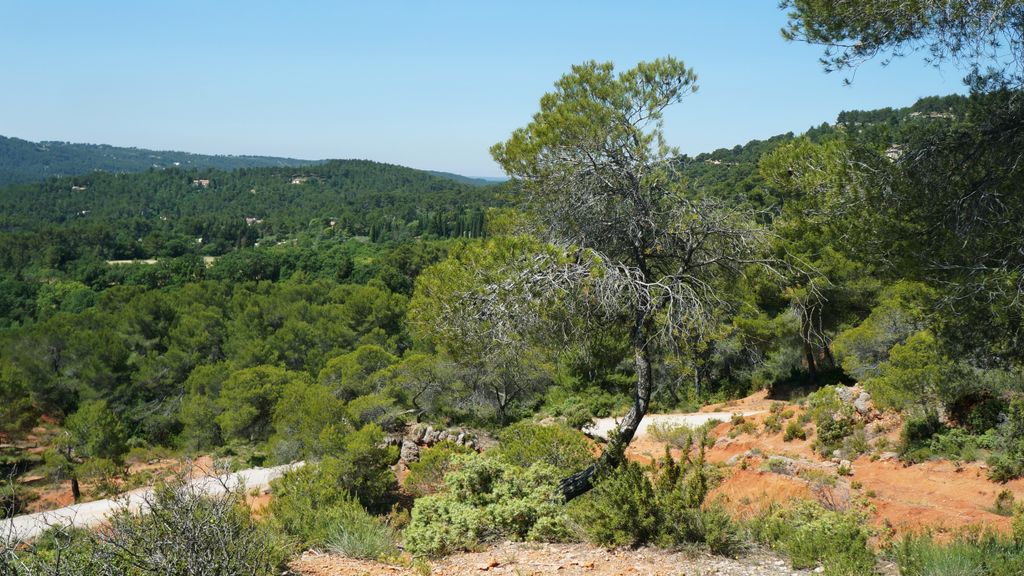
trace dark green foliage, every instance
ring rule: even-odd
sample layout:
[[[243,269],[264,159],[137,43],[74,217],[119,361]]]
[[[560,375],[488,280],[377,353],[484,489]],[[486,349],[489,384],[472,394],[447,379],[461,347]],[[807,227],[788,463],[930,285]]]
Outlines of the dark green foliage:
[[[435,556],[472,548],[483,542],[501,538],[521,540],[564,541],[572,538],[564,505],[557,490],[560,473],[545,463],[537,463],[524,470],[497,458],[469,454],[454,458],[454,469],[445,476],[446,491],[417,499],[412,512],[412,519],[404,534],[405,547],[414,554]]]
[[[845,439],[853,434],[855,427],[854,410],[852,405],[841,401],[834,387],[826,387],[813,394],[808,400],[808,411],[815,425],[816,437],[814,443],[815,450],[824,455],[831,455],[834,450],[841,448]]]
[[[449,441],[444,441],[421,451],[419,460],[409,464],[409,473],[404,482],[404,489],[415,497],[420,497],[441,491],[444,487],[444,478],[453,466],[453,460],[456,455],[471,453],[470,449],[453,443]]]
[[[140,515],[123,507],[109,517],[109,524],[97,532],[54,529],[34,542],[32,546],[14,551],[13,558],[0,558],[0,570],[6,576],[37,576],[55,574],[78,576],[101,574],[113,576],[146,576],[156,574],[175,576],[202,574],[213,576],[234,576],[240,574],[263,576],[279,574],[286,558],[286,549],[276,534],[252,518],[243,493],[231,490],[212,498],[186,482],[180,480],[157,488],[145,505],[149,513]]]
[[[210,168],[225,170],[240,168],[271,167],[296,167],[318,163],[313,161],[286,158],[255,156],[214,156],[172,151],[159,151],[103,145],[62,142],[57,141],[31,142],[17,138],[0,136],[0,186],[18,183],[40,181],[57,176],[69,176],[99,171],[118,173],[129,172],[144,172],[156,166],[167,168],[182,166],[199,169]]]
[[[1017,396],[1010,402],[1006,420],[999,426],[995,441],[996,452],[989,459],[988,463],[990,467],[989,478],[999,482],[1004,482],[1024,475],[1024,396]]]
[[[526,468],[536,462],[545,462],[566,475],[584,468],[594,460],[590,444],[581,432],[560,424],[538,424],[524,421],[505,428],[499,436],[498,456],[517,466]]]
[[[30,492],[24,487],[17,483],[12,481],[7,481],[0,484],[0,520],[8,518],[24,513],[26,507],[29,502],[38,497]]]
[[[633,462],[628,462],[601,477],[593,490],[573,503],[571,511],[590,540],[604,546],[637,546],[655,544],[671,548],[690,543],[705,543],[713,553],[731,555],[737,551],[741,540],[735,524],[719,502],[704,503],[713,482],[713,475],[703,460],[703,448],[699,447],[695,460],[675,461],[668,450],[663,461],[656,468],[646,468]]]
[[[271,502],[270,511],[273,525],[299,541],[302,547],[335,548],[348,555],[373,559],[394,550],[394,536],[378,519],[370,515],[356,498],[352,495],[339,475],[345,473],[338,462],[324,461],[289,473],[274,483],[274,498]]]
[[[644,467],[634,462],[627,462],[598,481],[592,491],[580,499],[572,508],[591,541],[604,546],[637,546],[653,541],[657,535],[659,527],[658,504],[655,499],[655,492]]]
[[[813,568],[819,564],[823,565],[825,574],[833,576],[858,576],[874,573],[875,558],[868,546],[869,531],[863,517],[855,512],[840,512],[827,510],[817,503],[802,502],[790,508],[771,510],[754,522],[753,531],[757,539],[787,553],[794,569]]]
[[[806,440],[806,432],[804,428],[798,420],[792,420],[787,423],[784,434],[783,440],[787,442],[797,439],[802,440]]]
[[[928,576],[936,574],[974,574],[988,576],[1009,576],[1024,573],[1024,551],[1019,542],[1006,536],[991,532],[974,532],[966,531],[958,534],[950,541],[938,542],[931,534],[907,535],[894,546],[894,553],[901,575],[912,576]]]
[[[931,454],[930,446],[932,438],[944,429],[936,413],[929,411],[918,414],[908,414],[904,421],[901,436],[900,452],[903,459],[914,462],[919,462],[928,458]]]

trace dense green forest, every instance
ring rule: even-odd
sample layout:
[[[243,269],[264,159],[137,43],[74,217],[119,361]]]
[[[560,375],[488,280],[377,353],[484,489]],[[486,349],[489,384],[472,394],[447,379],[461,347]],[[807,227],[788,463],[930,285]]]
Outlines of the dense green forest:
[[[53,141],[33,142],[11,137],[0,136],[0,186],[18,183],[42,181],[52,177],[78,175],[96,171],[119,173],[141,172],[154,168],[169,168],[233,170],[239,168],[272,167],[298,167],[319,163],[314,161],[278,157],[206,155],[172,151],[158,151],[143,149]]]
[[[481,273],[512,255],[537,251],[537,244],[521,240],[520,215],[507,209],[516,184],[470,186],[404,168],[362,161],[336,161],[301,169],[249,168],[229,172],[164,169],[135,174],[96,173],[9,187],[0,192],[3,217],[0,305],[4,422],[8,434],[27,429],[41,413],[64,418],[89,402],[104,402],[136,442],[212,448],[228,441],[262,444],[273,436],[272,410],[286,383],[296,378],[349,401],[368,395],[392,411],[413,408],[432,418],[485,425],[508,422],[542,409],[578,424],[628,406],[631,366],[619,329],[611,328],[569,348],[542,340],[517,343],[514,356],[491,357],[481,346],[425,326],[443,295],[472,280],[462,269],[469,263]],[[833,154],[872,154],[884,163],[906,141],[970,127],[972,97],[927,98],[907,109],[842,112],[838,122],[675,161],[688,194],[747,211],[776,232],[772,248],[781,260],[799,261],[802,272],[785,283],[754,273],[726,286],[710,330],[659,354],[654,401],[659,408],[689,407],[763,387],[787,389],[866,379],[889,387],[914,370],[937,370],[935,380],[960,379],[958,385],[929,390],[955,420],[980,433],[995,427],[1016,382],[1018,314],[970,302],[972,317],[946,312],[943,286],[931,283],[925,271],[876,257],[853,239],[875,245],[869,234],[852,239],[825,217],[813,188],[824,184],[799,171],[803,163],[828,160]],[[245,433],[221,426],[220,412],[233,410],[237,399],[219,400],[226,379],[278,373],[267,398],[245,400],[263,406]],[[366,375],[337,377],[330,367],[353,364]],[[1005,328],[979,339],[975,322]],[[107,260],[148,259],[156,263],[107,264]]]
[[[978,46],[1022,48],[1020,3],[955,3],[952,11],[878,1],[790,0],[786,38],[825,44],[824,66],[845,71],[878,54],[925,48],[933,58],[975,58],[966,95],[924,98],[908,108],[840,112],[835,122],[689,158],[664,143],[661,112],[697,89],[697,75],[670,56],[622,70],[593,60],[572,67],[541,100],[539,112],[490,152],[512,180],[490,185],[367,161],[333,161],[303,167],[151,168],[136,174],[90,172],[0,188],[0,471],[68,481],[74,499],[119,491],[129,458],[144,461],[153,454],[212,455],[239,467],[305,461],[276,482],[265,520],[254,520],[241,493],[210,499],[171,482],[152,493],[148,514],[117,513],[106,528],[87,537],[56,531],[21,549],[0,539],[0,573],[59,573],[63,561],[85,575],[114,567],[124,574],[186,573],[166,566],[185,558],[207,573],[279,574],[284,557],[310,547],[371,559],[398,557],[398,539],[417,560],[469,549],[496,539],[680,548],[698,543],[715,554],[736,555],[753,540],[788,554],[792,567],[845,576],[876,573],[877,547],[905,574],[965,573],[1009,576],[1024,571],[1024,512],[1010,489],[997,493],[991,513],[1008,517],[1001,531],[966,530],[945,540],[869,526],[874,504],[851,468],[884,456],[909,466],[931,459],[986,463],[967,475],[1002,484],[1024,478],[1024,78],[1019,59],[999,70],[981,67]],[[628,460],[625,450],[648,412],[693,410],[757,391],[767,390],[762,430],[734,412],[728,435],[775,433],[785,442],[797,441],[821,467],[787,471],[792,460],[749,449],[720,465],[706,460],[714,425],[656,429],[666,453],[646,468]],[[756,456],[760,474],[782,470],[816,493],[817,501],[768,505],[748,518],[735,518],[711,489],[731,471],[745,470]],[[24,509],[27,490],[13,485],[0,493],[3,516]],[[481,454],[448,427],[496,437],[498,446]],[[619,418],[607,438],[585,437],[588,423],[605,415]],[[445,431],[421,450],[409,435]]]

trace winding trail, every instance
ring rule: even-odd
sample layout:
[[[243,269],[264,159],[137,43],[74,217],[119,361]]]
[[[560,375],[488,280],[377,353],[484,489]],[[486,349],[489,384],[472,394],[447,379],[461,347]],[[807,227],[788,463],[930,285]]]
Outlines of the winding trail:
[[[755,410],[753,411],[721,412],[705,412],[674,414],[648,414],[644,416],[637,430],[635,437],[642,437],[647,435],[650,427],[654,425],[665,426],[685,426],[693,428],[699,427],[712,420],[717,420],[728,423],[734,414],[741,414],[745,417],[764,413],[764,410]],[[620,418],[601,418],[595,420],[592,426],[584,429],[588,433],[598,436],[605,437],[619,424]]]
[[[153,493],[153,488],[141,488],[123,494],[114,498],[81,503],[57,509],[0,520],[0,537],[12,541],[24,541],[37,537],[51,527],[58,526],[84,528],[94,527],[101,524],[115,511],[126,508],[134,512],[142,511],[146,502]],[[271,481],[280,477],[287,471],[302,466],[303,461],[291,464],[267,468],[254,468],[218,476],[202,476],[189,481],[189,485],[208,495],[222,494],[228,490],[243,489],[248,492],[268,490]]]

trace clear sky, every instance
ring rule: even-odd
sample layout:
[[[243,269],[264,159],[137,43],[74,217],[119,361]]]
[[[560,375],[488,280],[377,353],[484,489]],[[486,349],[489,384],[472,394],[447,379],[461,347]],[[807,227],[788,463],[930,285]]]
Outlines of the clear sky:
[[[696,70],[701,88],[665,116],[668,141],[691,155],[832,121],[840,110],[909,105],[922,96],[964,91],[959,70],[930,68],[916,55],[884,68],[874,61],[858,69],[852,86],[843,86],[842,76],[821,72],[818,47],[782,41],[779,31],[786,19],[774,0],[704,1],[363,0],[359,1],[96,1],[0,0],[0,134],[28,139],[85,142],[204,153],[273,155],[303,158],[362,158],[477,176],[501,175],[486,150],[530,119],[542,94],[575,62],[612,60],[621,68],[664,55],[679,57]]]

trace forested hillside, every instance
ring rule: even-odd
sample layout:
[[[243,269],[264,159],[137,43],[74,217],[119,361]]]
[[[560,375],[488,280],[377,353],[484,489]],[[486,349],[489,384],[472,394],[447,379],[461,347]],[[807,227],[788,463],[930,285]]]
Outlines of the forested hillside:
[[[384,513],[401,500],[391,467],[399,453],[381,443],[417,422],[491,430],[503,441],[499,459],[459,455],[469,449],[443,443],[423,457],[404,489],[453,512],[413,516],[405,541],[426,555],[472,547],[474,540],[438,526],[468,513],[485,531],[523,538],[570,538],[568,514],[594,529],[586,537],[608,544],[704,542],[725,553],[736,543],[735,526],[718,504],[701,507],[717,472],[702,461],[707,429],[672,441],[699,455],[653,472],[653,486],[638,466],[601,456],[620,470],[588,495],[591,448],[578,430],[597,417],[622,416],[641,397],[647,410],[690,410],[764,389],[781,399],[809,397],[805,416],[773,408],[774,431],[808,442],[821,457],[852,458],[884,449],[869,443],[865,423],[837,400],[836,386],[859,383],[878,407],[904,419],[899,455],[909,463],[940,457],[988,461],[991,479],[1005,481],[1023,475],[1019,274],[1012,247],[1020,220],[962,239],[963,228],[942,228],[947,215],[915,196],[890,205],[891,191],[943,190],[930,176],[942,167],[913,150],[937,141],[960,151],[986,129],[1001,95],[925,98],[910,108],[843,112],[835,122],[693,157],[669,156],[655,163],[659,179],[626,178],[657,203],[634,247],[630,212],[647,206],[586,198],[615,177],[592,167],[539,166],[559,141],[538,145],[520,132],[494,152],[519,179],[486,187],[376,162],[336,161],[298,168],[242,168],[234,171],[161,168],[130,175],[98,172],[0,188],[0,430],[4,471],[69,482],[75,497],[104,495],[125,479],[124,461],[154,454],[218,454],[242,466],[306,460],[317,463],[283,483],[272,513],[290,536],[315,546],[329,538],[307,490],[321,490],[335,513],[354,514],[381,529],[365,512]],[[602,533],[620,517],[615,489],[639,498],[657,519],[685,513],[676,532],[631,526]],[[504,495],[482,516],[473,492],[444,492],[441,470],[461,461],[454,480],[472,487],[493,476]],[[834,522],[867,541],[858,516],[818,508],[804,510],[816,522]],[[497,525],[508,506],[529,506],[539,528]],[[992,164],[962,176],[975,185],[993,173],[1010,180],[1019,177]],[[32,495],[19,487],[3,497],[9,514],[25,508]],[[566,508],[546,500],[557,490],[584,503]],[[40,436],[51,439],[43,454],[19,448]],[[538,416],[559,421],[552,427],[522,421]],[[856,571],[874,558],[861,546]],[[732,422],[739,434],[754,432],[740,417]],[[562,188],[576,177],[586,182],[581,188]],[[543,125],[536,138],[558,133]]]
[[[91,144],[82,144],[56,141],[32,142],[16,138],[0,136],[0,185],[40,181],[53,177],[78,175],[96,171],[103,171],[115,173],[142,172],[152,168],[218,169],[229,170],[238,168],[300,166],[315,164],[317,161],[257,156],[227,156],[205,155],[171,151],[159,151]]]

